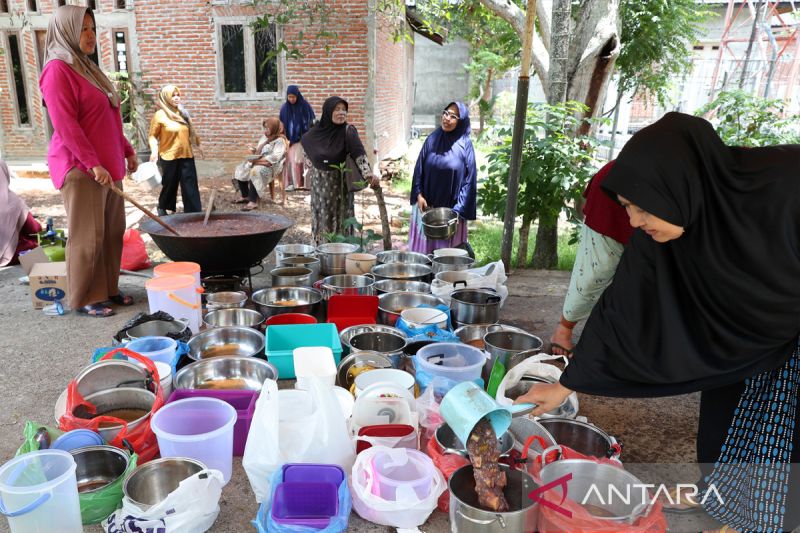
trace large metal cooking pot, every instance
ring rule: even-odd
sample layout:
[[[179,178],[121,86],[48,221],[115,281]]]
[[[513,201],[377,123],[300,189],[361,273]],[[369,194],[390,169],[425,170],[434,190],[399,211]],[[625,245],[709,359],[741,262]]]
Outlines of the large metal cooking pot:
[[[441,256],[434,258],[432,263],[433,273],[436,274],[447,271],[461,271],[469,269],[473,267],[476,260],[469,257],[455,256]]]
[[[267,221],[275,225],[277,229],[256,233],[199,237],[176,236],[154,221],[147,219],[142,220],[139,225],[141,231],[148,233],[165,255],[174,261],[186,261],[199,263],[202,271],[228,271],[238,269],[246,269],[258,263],[274,249],[287,229],[293,225],[292,220],[280,215],[248,212],[224,213],[215,212],[210,216],[211,221],[223,219],[228,220],[242,221],[244,227],[254,227],[256,222]],[[204,213],[184,213],[160,217],[179,232],[182,224],[202,222]]]
[[[346,243],[328,243],[320,245],[315,249],[321,263],[321,276],[328,276],[346,273],[346,255],[359,251],[359,246],[354,244]]]
[[[380,332],[372,331],[358,334],[352,337],[349,342],[352,352],[367,351],[379,352],[389,358],[394,368],[400,368],[402,355],[407,342],[406,336],[388,332]]]
[[[267,379],[278,380],[278,371],[274,365],[258,358],[233,356],[206,359],[192,363],[180,369],[175,377],[174,384],[175,389],[184,389],[251,390],[260,391]]]
[[[430,282],[432,274],[431,268],[427,265],[395,263],[375,265],[372,269],[372,273],[377,280],[398,280],[409,281]]]
[[[553,437],[557,443],[567,446],[585,455],[603,458],[619,457],[621,451],[621,447],[614,438],[595,426],[581,421],[563,418],[543,418],[538,421]]]
[[[125,331],[126,337],[131,340],[135,340],[142,337],[155,336],[163,336],[180,337],[188,326],[188,320],[184,318],[171,321],[159,320],[148,321],[132,327]]]
[[[431,261],[427,255],[416,252],[393,250],[387,250],[376,253],[377,262],[381,264],[401,263],[408,264],[415,264],[430,265]]]
[[[528,496],[538,487],[532,477],[523,471],[513,470],[506,465],[500,464],[500,468],[506,475],[507,483],[503,491],[509,506],[509,511],[503,512],[486,511],[480,505],[475,488],[473,465],[467,465],[456,470],[450,478],[448,484],[450,491],[450,523],[453,531],[460,533],[493,533],[497,532],[520,533],[532,533],[536,531],[538,515],[538,504]]]
[[[411,281],[388,279],[375,281],[374,287],[377,294],[380,295],[392,292],[404,291],[407,292],[412,292],[431,293],[431,287],[429,283],[418,281]]]
[[[457,289],[451,293],[450,298],[451,319],[455,327],[472,324],[489,324],[499,322],[501,298],[494,289],[479,288],[473,289]]]
[[[135,505],[144,511],[166,499],[168,495],[178,487],[182,481],[205,469],[202,463],[193,459],[181,457],[170,457],[153,460],[136,468],[128,477],[123,486],[124,495]]]
[[[293,313],[302,313],[311,315],[320,320],[324,320],[324,312],[322,304],[323,296],[321,291],[313,288],[303,287],[274,287],[259,290],[254,293],[251,298],[258,310],[267,318],[280,314]]]
[[[265,318],[260,312],[249,309],[241,308],[231,308],[227,309],[220,309],[209,312],[204,317],[204,323],[210,328],[221,327],[238,326],[258,329],[264,322]]]
[[[76,474],[79,494],[95,493],[118,480],[124,474],[128,467],[130,456],[127,452],[115,447],[107,445],[98,445],[74,449],[70,451],[77,465]],[[114,510],[119,502],[109,502],[109,514]],[[120,490],[120,501],[123,496]]]
[[[248,327],[234,326],[226,326],[207,330],[193,337],[188,343],[189,351],[187,355],[194,360],[207,359],[217,357],[240,356],[250,357],[264,353],[265,337],[261,332]]]
[[[313,257],[316,249],[313,245],[305,244],[282,244],[275,247],[275,256],[276,266],[280,266],[284,260],[290,257]]]
[[[279,266],[292,267],[303,267],[311,270],[310,282],[312,284],[320,279],[321,269],[321,265],[320,261],[317,257],[307,256],[293,256],[291,257],[285,257],[279,261]]]
[[[540,351],[543,346],[543,342],[539,337],[523,332],[502,330],[487,333],[484,337],[485,350],[490,354],[484,369],[490,373],[496,359],[499,359],[508,371],[513,366],[524,359],[517,356],[524,352],[526,356],[534,355]]]
[[[458,215],[453,209],[447,208],[432,208],[425,211],[422,215],[421,219],[423,228],[423,232],[428,239],[439,240],[444,240],[449,239],[456,233],[458,222]]]
[[[131,431],[141,424],[150,417],[152,408],[155,401],[155,393],[145,389],[132,387],[117,387],[93,393],[83,397],[88,402],[96,407],[96,416],[107,415],[122,419],[128,418],[119,416],[123,410],[130,410],[129,412],[141,411],[147,413],[132,420],[127,420],[127,430]],[[123,427],[123,424],[103,423],[97,431],[106,442],[112,441]],[[76,412],[80,406],[72,413],[78,416]]]
[[[293,266],[294,267],[279,267],[270,271],[271,281],[271,287],[288,286],[300,286],[311,287],[313,273],[310,268]]]
[[[410,292],[393,292],[379,296],[378,322],[384,324],[393,326],[400,317],[400,313],[405,309],[417,307],[421,305],[436,307],[440,305],[444,305],[443,301],[437,297],[429,294]]]
[[[322,291],[324,299],[328,300],[331,296],[340,294],[347,295],[374,295],[374,279],[370,274],[358,275],[339,274],[337,275],[327,276],[314,285]]]
[[[642,516],[649,512],[654,496],[643,489],[644,484],[629,472],[616,466],[583,459],[565,459],[546,464],[539,472],[543,486],[570,475],[568,499],[583,505],[595,520],[606,522],[608,528],[612,528],[614,522],[623,522],[631,525]]]
[[[467,458],[468,454],[466,447],[447,424],[448,423],[444,423],[437,428],[435,434],[435,438],[437,443],[445,454],[456,454]],[[514,438],[509,432],[505,432],[498,440],[498,450],[502,458],[506,457],[514,446]]]

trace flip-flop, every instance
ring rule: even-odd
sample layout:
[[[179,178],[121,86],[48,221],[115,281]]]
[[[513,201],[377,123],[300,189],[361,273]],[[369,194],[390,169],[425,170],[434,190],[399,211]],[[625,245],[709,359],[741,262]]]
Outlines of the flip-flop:
[[[571,349],[568,349],[561,345],[557,343],[551,342],[550,344],[550,348],[549,353],[554,355],[553,348],[561,349],[564,353],[564,355],[571,356],[573,352]]]
[[[700,502],[686,494],[678,493],[678,487],[674,487],[668,491],[669,497],[666,501],[661,501],[663,510],[665,512],[673,514],[688,514],[697,512],[703,509]],[[670,503],[670,500],[674,502],[676,503]]]
[[[130,306],[135,303],[133,297],[130,296],[123,293],[119,293],[119,294],[109,297],[110,301],[118,305],[126,306]]]
[[[246,204],[250,201],[246,198],[241,198],[243,199],[239,199],[232,202],[235,204]]]
[[[81,307],[76,310],[78,314],[82,314],[88,316],[98,318],[108,317],[115,314],[114,310],[101,304],[90,304],[85,306]]]

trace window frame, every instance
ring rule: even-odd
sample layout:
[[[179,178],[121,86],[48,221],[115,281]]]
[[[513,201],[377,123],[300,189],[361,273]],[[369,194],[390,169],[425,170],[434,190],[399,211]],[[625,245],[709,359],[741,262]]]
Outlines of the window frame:
[[[33,129],[33,109],[31,99],[30,91],[27,85],[27,70],[25,62],[25,45],[20,31],[2,31],[2,41],[4,49],[8,51],[7,73],[8,79],[8,90],[11,97],[14,113],[15,127],[22,129]],[[14,35],[17,39],[17,46],[20,57],[20,73],[25,91],[25,101],[28,112],[28,123],[22,123],[21,120],[16,84],[14,80],[13,61],[11,57],[9,36]]]
[[[33,0],[35,4],[36,9],[30,9],[30,0],[24,0],[25,8],[25,13],[32,14],[40,14],[42,6],[41,6],[40,2],[45,0]]]
[[[277,69],[277,86],[276,91],[262,92],[256,91],[255,46],[254,34],[250,25],[258,17],[252,16],[222,16],[215,18],[214,44],[216,60],[216,97],[219,102],[246,102],[269,101],[282,101],[282,95],[285,90],[285,54],[281,53],[276,57]],[[222,42],[222,27],[227,25],[239,25],[243,27],[245,67],[245,85],[246,91],[242,93],[225,93],[224,62]],[[280,40],[283,35],[283,27],[276,25],[276,40]]]

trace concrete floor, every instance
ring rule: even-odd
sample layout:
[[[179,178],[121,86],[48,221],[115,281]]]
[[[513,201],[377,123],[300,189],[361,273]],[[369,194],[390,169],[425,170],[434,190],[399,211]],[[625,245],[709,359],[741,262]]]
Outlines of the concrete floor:
[[[5,391],[0,412],[0,464],[11,458],[21,442],[23,424],[27,419],[43,424],[53,424],[53,405],[68,382],[88,363],[95,348],[109,345],[113,334],[137,312],[147,310],[144,278],[129,276],[121,277],[121,289],[135,297],[138,304],[128,308],[119,308],[116,316],[103,319],[88,318],[72,312],[60,317],[49,317],[32,308],[28,288],[17,280],[23,274],[17,266],[0,269],[0,390]],[[697,395],[649,400],[623,400],[580,396],[581,414],[617,438],[625,447],[622,459],[627,463],[687,463],[695,460],[694,446],[698,400]],[[510,295],[502,312],[502,322],[520,326],[547,339],[558,318],[569,275],[565,272],[517,271],[508,280]],[[222,533],[250,531],[257,506],[239,458],[234,460],[233,478],[224,490],[221,502],[221,512],[212,531]],[[713,525],[706,517],[670,517],[670,530],[675,531],[697,531]],[[449,531],[448,516],[438,511],[419,529],[429,533]],[[348,531],[367,532],[390,531],[394,529],[368,523],[352,513]],[[268,284],[264,275],[254,279],[256,289]],[[88,532],[102,531],[99,525],[85,528]],[[7,531],[7,522],[0,519],[0,531]]]

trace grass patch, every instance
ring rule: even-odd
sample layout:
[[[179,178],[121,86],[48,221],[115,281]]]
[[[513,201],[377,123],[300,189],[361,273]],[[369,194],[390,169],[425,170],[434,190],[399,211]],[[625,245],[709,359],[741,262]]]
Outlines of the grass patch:
[[[470,224],[469,241],[475,253],[477,264],[483,265],[500,259],[502,244],[503,224],[499,222],[475,222]],[[558,243],[558,261],[557,270],[571,271],[574,264],[578,244],[569,244],[570,233],[559,234]],[[535,244],[536,227],[534,226],[530,231],[528,246],[528,256],[526,260],[526,265],[531,261]],[[516,260],[519,243],[519,232],[515,231],[512,249],[512,260]]]
[[[412,177],[407,173],[402,173],[396,177],[391,180],[391,188],[392,192],[404,195],[409,195],[411,191],[412,185]]]

